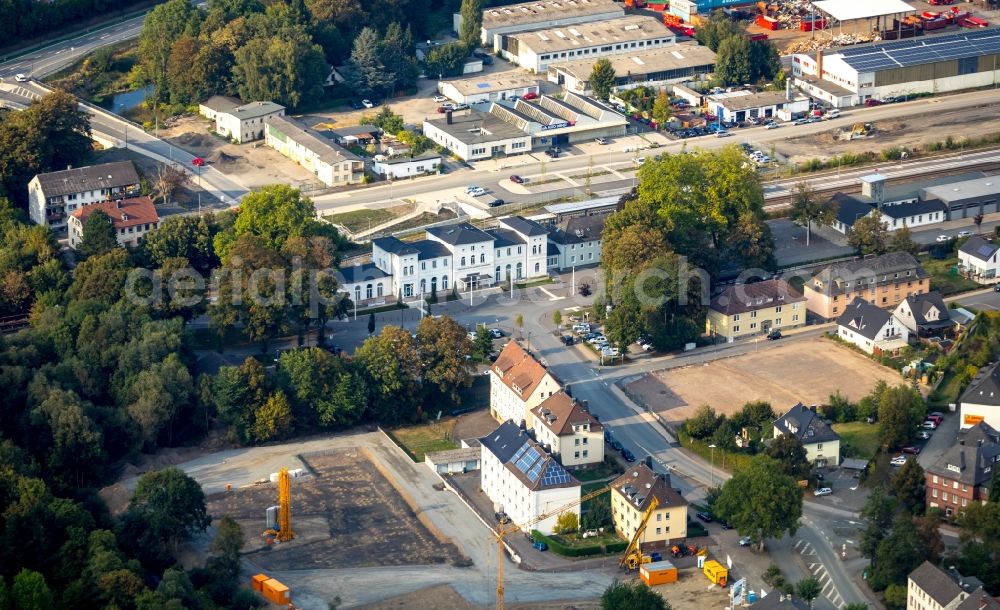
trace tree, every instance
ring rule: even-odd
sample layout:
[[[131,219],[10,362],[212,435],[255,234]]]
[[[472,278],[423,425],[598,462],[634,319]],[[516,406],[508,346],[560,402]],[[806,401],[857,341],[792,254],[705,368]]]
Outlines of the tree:
[[[85,258],[105,254],[118,246],[116,232],[111,219],[103,210],[94,210],[87,217],[83,225],[82,239],[76,249],[79,254]]]
[[[915,255],[919,253],[921,246],[913,240],[911,231],[908,227],[904,226],[893,231],[886,250],[893,252],[901,251]]]
[[[484,363],[488,358],[493,349],[493,339],[489,332],[489,330],[484,324],[476,328],[476,336],[474,343],[473,353],[475,358]]]
[[[381,58],[387,70],[395,76],[394,90],[399,90],[411,88],[416,84],[418,72],[415,56],[415,47],[412,33],[409,28],[404,31],[398,22],[393,22],[387,28],[382,38],[381,45]]]
[[[232,71],[233,79],[242,98],[254,100],[267,99],[292,107],[319,98],[322,94],[322,85],[327,74],[325,60],[321,47],[312,43],[311,38],[299,28],[289,28],[277,36],[253,38],[236,50]]]
[[[795,479],[780,473],[780,464],[766,455],[757,455],[751,461],[748,467],[736,472],[723,486],[714,507],[717,514],[739,530],[740,534],[749,536],[753,544],[763,551],[764,538],[781,536],[785,531],[793,535],[797,528],[802,513],[802,495]]]
[[[717,52],[720,44],[723,40],[734,36],[743,35],[745,30],[741,25],[730,19],[722,10],[712,11],[708,19],[702,26],[697,29],[696,35],[696,39],[702,44]]]
[[[317,347],[283,352],[278,363],[278,381],[291,401],[294,420],[301,426],[311,427],[317,423],[324,426],[351,426],[360,419],[366,406],[362,378],[350,360],[335,356],[326,350]]]
[[[869,606],[865,603],[857,602],[858,603],[853,603],[845,605],[841,610],[869,610]]]
[[[190,174],[171,165],[157,166],[156,176],[152,185],[154,196],[154,201],[158,203],[165,203],[169,204],[174,193],[183,186],[190,180]]]
[[[395,75],[389,73],[382,60],[381,53],[380,37],[376,29],[369,27],[364,27],[355,38],[348,65],[348,79],[353,89],[360,95],[384,95],[390,92],[395,80]]]
[[[160,433],[166,428],[168,434],[168,440],[172,438],[172,423],[176,416],[184,411],[191,403],[194,390],[193,381],[187,369],[175,352],[171,353],[165,360],[139,373],[131,386],[131,400],[127,407],[127,412],[139,427],[144,441],[150,446],[154,445]]]
[[[603,593],[601,599],[601,610],[671,610],[671,606],[664,599],[660,593],[646,586],[643,582],[636,580],[628,582],[621,582],[616,579]]]
[[[282,184],[277,184],[264,187],[247,195],[241,200],[239,213],[231,230],[219,232],[215,237],[215,251],[220,258],[225,259],[237,238],[247,234],[259,236],[264,246],[278,251],[289,238],[301,236],[306,237],[324,235],[332,239],[338,238],[335,233],[331,235],[330,229],[315,219],[316,214],[313,202],[298,190]]]
[[[153,100],[160,99],[169,92],[168,67],[173,44],[185,31],[195,10],[188,0],[170,0],[159,5],[149,12],[139,36],[139,58],[154,85]]]
[[[227,514],[221,518],[216,528],[216,532],[209,549],[214,561],[214,567],[225,576],[231,579],[237,578],[240,570],[240,552],[245,543],[245,538],[241,526]]]
[[[214,251],[213,238],[220,228],[212,214],[205,214],[197,217],[193,216],[174,215],[163,219],[158,228],[146,234],[142,244],[142,252],[155,267],[163,267],[168,259],[185,259],[199,273],[206,275],[219,266],[219,260]]]
[[[798,481],[807,479],[811,470],[811,466],[807,459],[807,452],[797,437],[791,434],[783,434],[773,440],[764,453],[778,462],[783,473]]]
[[[616,74],[610,61],[606,58],[600,58],[594,64],[589,79],[590,87],[598,99],[607,100],[616,84]]]
[[[385,134],[396,134],[404,131],[404,121],[402,116],[395,113],[388,105],[384,105],[380,109],[374,116],[363,115],[360,120],[361,124],[368,124],[373,125],[381,129]]]
[[[885,590],[883,594],[883,600],[888,610],[903,610],[907,604],[907,584],[890,584]]]
[[[42,574],[23,568],[14,578],[11,590],[10,598],[13,603],[13,608],[20,610],[45,610],[54,607],[54,598]]]
[[[429,394],[433,398],[440,397],[448,400],[453,404],[458,404],[459,400],[458,389],[472,385],[472,363],[470,359],[474,345],[468,339],[466,330],[448,315],[439,318],[426,317],[420,322],[416,330],[416,347],[420,354],[421,376],[425,390],[434,390],[434,394]]]
[[[820,595],[822,588],[820,582],[814,577],[809,577],[798,582],[795,586],[795,593],[809,604],[810,609],[813,607],[813,601]]]
[[[671,118],[671,107],[669,97],[665,89],[661,89],[657,95],[653,105],[651,115],[653,120],[657,123],[660,128]]]
[[[204,494],[199,484],[193,479],[177,468],[168,468],[161,470],[148,472],[140,477],[130,500],[126,513],[128,517],[143,524],[155,539],[175,548],[178,541],[189,539],[207,528],[212,518],[207,514]]]
[[[48,427],[51,438],[51,447],[47,452],[47,467],[54,477],[70,488],[82,487],[89,480],[96,475],[94,465],[104,462],[103,437],[101,431],[92,419],[85,414],[85,406],[76,393],[68,390],[53,389],[35,411],[34,418]]]
[[[865,505],[861,512],[861,516],[867,525],[861,534],[861,551],[863,556],[870,558],[870,564],[874,565],[879,546],[887,534],[892,523],[896,505],[895,499],[888,495],[883,486],[878,485],[873,488]]]
[[[468,50],[464,43],[457,41],[436,46],[430,49],[426,57],[427,74],[438,74],[444,76],[459,76],[463,73],[465,61],[468,56]]]
[[[891,585],[905,585],[907,577],[927,556],[927,549],[910,515],[902,512],[896,519],[889,534],[879,544],[874,565],[869,581],[873,590],[880,591]]]
[[[562,322],[562,315],[559,310],[555,310],[552,314],[552,321],[556,327],[557,331],[561,328]]]
[[[940,529],[940,522],[937,515],[932,514],[915,518],[915,522],[918,534],[927,550],[927,555],[926,559],[935,565],[940,561],[945,549],[943,540]]]
[[[524,319],[522,314],[517,314],[515,317],[515,325],[518,329],[520,335],[523,330],[524,323]]]
[[[608,316],[605,325],[605,332],[610,342],[624,354],[629,346],[637,340],[642,329],[641,310],[637,294],[630,284],[626,284],[620,292],[619,301]]]
[[[705,404],[698,407],[692,417],[685,421],[685,429],[692,438],[703,439],[711,435],[718,426],[719,419],[715,411],[711,406]]]
[[[887,223],[881,220],[881,215],[871,214],[860,218],[855,222],[848,235],[848,244],[860,254],[864,255],[873,254],[883,254],[887,251],[888,229]]]
[[[994,468],[994,470],[989,488],[988,502],[1000,503],[1000,468]]]
[[[598,529],[602,527],[610,527],[613,523],[612,514],[609,501],[603,501],[595,500],[589,504],[589,509],[582,515],[581,522],[582,529],[587,530]]]
[[[835,218],[835,210],[829,205],[822,204],[818,201],[814,192],[805,182],[800,182],[794,192],[792,206],[790,213],[791,219],[799,224],[805,224],[807,231],[807,238],[806,245],[810,246],[811,226],[813,222],[820,224],[831,224]]]
[[[919,515],[923,513],[925,502],[925,472],[916,459],[909,459],[892,477],[890,483],[893,493],[901,505],[913,515]]]
[[[421,356],[410,333],[396,326],[384,326],[380,334],[369,338],[355,351],[355,361],[363,374],[368,392],[368,412],[371,418],[385,424],[403,421],[412,421],[417,415],[417,402],[420,396]]]
[[[375,329],[376,325],[375,320],[375,315],[373,311],[369,316],[367,326],[368,334],[370,335],[374,334]]]
[[[914,431],[923,419],[926,413],[926,405],[922,397],[914,388],[904,385],[886,388],[879,398],[878,402],[879,440],[884,448],[897,448],[907,444],[910,440]]]
[[[731,36],[722,40],[718,46],[715,73],[715,78],[720,84],[727,85],[750,83],[754,72],[750,56],[750,40],[745,36]]]
[[[592,293],[592,288],[590,284],[586,282],[581,282],[578,288],[578,293],[583,297],[589,297]]]
[[[555,533],[562,535],[574,533],[579,529],[579,524],[577,514],[571,511],[567,511],[560,514],[557,518],[556,526],[553,528]]]
[[[291,407],[284,392],[278,391],[271,395],[266,402],[257,409],[254,416],[254,437],[259,441],[267,441],[282,437],[288,434],[293,428],[293,416]]]
[[[133,268],[129,253],[124,248],[117,248],[105,254],[89,258],[78,265],[75,270],[72,283],[67,293],[68,298],[72,300],[84,300],[93,299],[109,304],[116,302],[121,298],[128,272]]]
[[[481,41],[482,15],[482,4],[481,0],[462,0],[460,10],[461,18],[460,39],[466,46],[470,50],[478,46]]]

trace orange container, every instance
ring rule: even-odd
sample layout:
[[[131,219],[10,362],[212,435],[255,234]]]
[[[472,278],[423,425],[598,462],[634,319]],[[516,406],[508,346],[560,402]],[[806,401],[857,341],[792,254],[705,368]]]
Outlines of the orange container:
[[[678,575],[677,569],[670,561],[660,561],[647,564],[643,564],[640,568],[640,579],[646,584],[650,586],[673,583],[677,581]]]
[[[252,577],[251,581],[251,585],[253,590],[259,592],[263,592],[263,583],[271,578],[265,574],[257,574]]]
[[[263,582],[263,588],[262,593],[265,599],[275,604],[286,605],[291,601],[289,588],[273,578]]]

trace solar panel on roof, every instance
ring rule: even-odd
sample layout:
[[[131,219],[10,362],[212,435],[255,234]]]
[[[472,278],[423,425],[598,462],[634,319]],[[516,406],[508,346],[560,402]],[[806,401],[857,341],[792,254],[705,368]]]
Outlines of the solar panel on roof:
[[[549,463],[542,480],[543,486],[547,486],[567,484],[571,481],[571,478],[567,471],[560,465],[554,461]]]
[[[537,481],[544,463],[541,459],[534,464],[534,465],[526,474],[527,478],[533,483]]]
[[[988,245],[982,245],[976,250],[980,257],[986,258],[992,255],[993,251],[992,247]]]
[[[525,442],[512,457],[511,460],[516,463],[518,459],[522,456],[529,446],[528,443]]]
[[[527,475],[533,465],[539,461],[539,452],[533,447],[526,445],[527,448],[519,459],[515,461],[515,466],[522,472]]]

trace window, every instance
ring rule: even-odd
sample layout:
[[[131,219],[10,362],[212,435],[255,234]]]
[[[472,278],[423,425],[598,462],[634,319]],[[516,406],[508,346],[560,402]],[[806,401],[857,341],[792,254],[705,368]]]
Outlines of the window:
[[[462,257],[460,266],[462,267],[466,266],[466,257]]]
[[[427,262],[423,261],[421,263],[421,269],[422,271],[426,270],[426,263]]]
[[[586,437],[582,439],[582,444],[587,445],[588,443],[588,437],[587,439]]]
[[[778,306],[774,308],[776,313],[781,313],[782,309],[782,307],[781,306]]]
[[[782,322],[781,323],[781,318],[776,318],[774,322],[776,326],[780,326]]]
[[[659,522],[662,521],[663,513],[657,513],[657,518],[655,519]]]
[[[661,535],[662,532],[661,531],[662,528],[658,527],[656,529],[656,533],[657,535]]]
[[[938,475],[932,475],[932,481],[935,485],[936,484],[939,482]]]
[[[741,326],[737,325],[733,327],[733,331],[734,333],[738,333],[740,331],[740,327]]]
[[[444,290],[448,290],[448,277],[449,276],[445,275],[442,278],[442,289]]]
[[[583,452],[582,453],[584,458],[588,457],[588,450],[583,450]]]
[[[740,314],[735,314],[733,317],[733,321],[739,321],[740,319]]]
[[[817,451],[822,451],[823,449],[823,445],[822,443],[818,443],[817,446]]]
[[[577,451],[573,453],[575,458],[580,458],[580,453],[581,452]]]
[[[480,263],[485,263],[485,253],[482,253],[480,256]]]
[[[799,318],[798,314],[794,314],[792,317],[792,321],[795,322],[796,322],[800,319]]]
[[[370,300],[373,296],[373,288],[372,284],[367,284],[366,287],[366,298]]]
[[[758,323],[754,322],[750,324],[750,329],[752,330],[757,328],[757,324]]]
[[[579,446],[580,444],[580,440],[578,437],[577,439],[573,439],[575,440],[574,445]]]

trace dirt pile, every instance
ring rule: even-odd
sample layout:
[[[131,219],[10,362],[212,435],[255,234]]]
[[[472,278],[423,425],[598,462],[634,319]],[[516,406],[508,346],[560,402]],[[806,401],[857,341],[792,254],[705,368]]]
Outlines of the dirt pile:
[[[228,154],[222,151],[217,151],[209,156],[205,159],[210,163],[229,168],[248,164],[245,158],[241,156]]]
[[[186,132],[177,137],[177,141],[184,146],[202,148],[213,145],[212,137],[205,134],[190,132]]]

